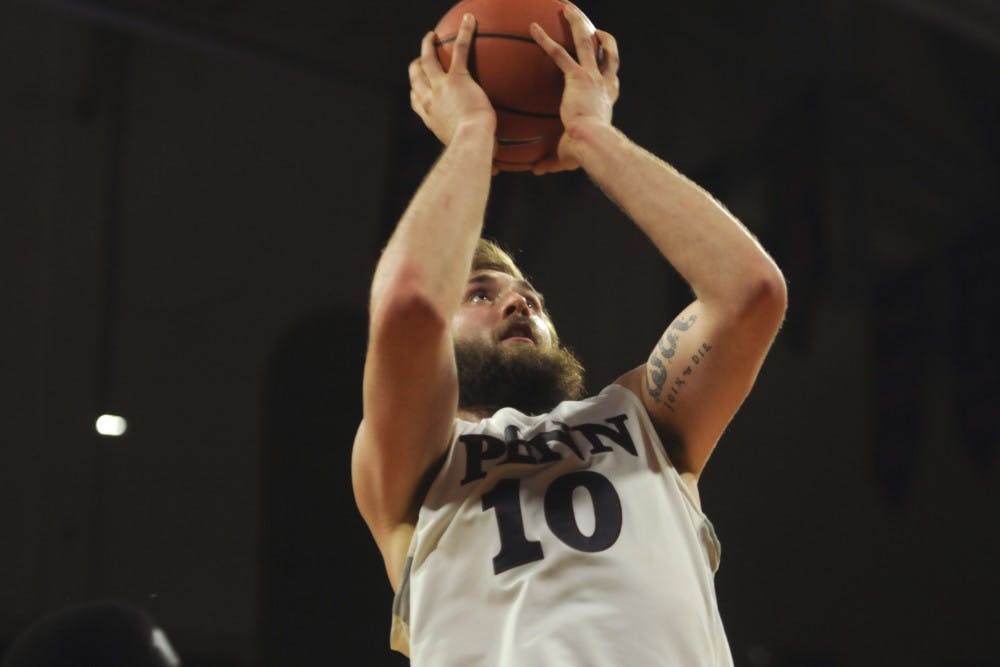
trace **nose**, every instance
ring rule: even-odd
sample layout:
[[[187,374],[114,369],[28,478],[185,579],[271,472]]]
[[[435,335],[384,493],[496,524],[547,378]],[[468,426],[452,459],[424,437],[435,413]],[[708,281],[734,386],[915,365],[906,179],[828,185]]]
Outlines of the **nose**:
[[[503,306],[503,316],[506,318],[516,314],[530,317],[531,311],[527,298],[518,292],[511,292],[507,297]]]

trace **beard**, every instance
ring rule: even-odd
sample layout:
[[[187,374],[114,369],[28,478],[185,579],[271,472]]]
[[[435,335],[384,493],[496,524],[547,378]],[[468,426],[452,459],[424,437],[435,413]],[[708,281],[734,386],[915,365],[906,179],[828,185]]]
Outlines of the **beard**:
[[[455,354],[459,385],[459,408],[473,412],[491,414],[502,407],[512,407],[526,414],[533,415],[547,412],[564,400],[576,400],[584,394],[583,367],[572,351],[565,347],[541,348],[527,344],[504,346],[477,340],[455,341]]]

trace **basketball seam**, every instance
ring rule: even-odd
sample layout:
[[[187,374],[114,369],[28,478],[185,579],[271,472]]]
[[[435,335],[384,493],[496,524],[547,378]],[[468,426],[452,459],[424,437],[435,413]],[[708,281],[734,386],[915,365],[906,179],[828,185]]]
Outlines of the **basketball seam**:
[[[476,33],[474,38],[493,38],[514,40],[528,42],[533,44],[537,43],[532,38],[518,35],[513,35],[505,33],[490,33],[484,32],[482,33]],[[456,35],[440,40],[440,45],[453,42],[457,39],[457,35]]]
[[[545,141],[546,137],[544,136],[537,137],[533,137],[525,139],[506,139],[497,137],[497,142],[500,147],[516,147],[536,144]]]
[[[515,41],[521,41],[530,43],[538,46],[533,38],[519,35],[514,35],[506,33],[500,33],[476,32],[475,39],[486,38],[505,39]],[[438,41],[438,46],[451,43],[457,39],[457,35],[453,35]],[[567,48],[563,45],[569,54],[575,57],[576,53],[574,48]]]
[[[497,110],[517,115],[539,118],[558,119],[561,117],[558,113],[555,114],[539,112],[532,112],[503,106],[495,104],[493,104],[494,108]]]

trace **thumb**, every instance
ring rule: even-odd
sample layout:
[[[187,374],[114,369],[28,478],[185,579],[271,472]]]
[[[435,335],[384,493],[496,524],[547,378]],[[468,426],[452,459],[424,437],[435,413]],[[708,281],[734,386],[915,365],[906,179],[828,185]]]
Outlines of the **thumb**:
[[[560,157],[556,154],[546,157],[537,162],[532,166],[532,170],[535,175],[542,175],[547,173],[551,173],[575,170],[581,166],[575,159]]]

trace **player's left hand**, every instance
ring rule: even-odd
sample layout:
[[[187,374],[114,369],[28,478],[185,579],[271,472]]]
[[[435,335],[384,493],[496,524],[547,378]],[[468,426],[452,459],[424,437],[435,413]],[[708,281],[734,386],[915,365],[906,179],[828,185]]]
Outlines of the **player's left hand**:
[[[562,11],[571,27],[577,58],[573,58],[562,45],[555,41],[537,23],[530,25],[531,34],[536,42],[553,60],[565,76],[565,86],[560,108],[560,115],[564,128],[555,155],[545,158],[534,165],[533,172],[539,174],[575,169],[580,166],[573,140],[573,129],[576,125],[592,123],[611,125],[613,105],[617,101],[620,87],[618,78],[619,56],[616,40],[610,33],[595,29],[587,17],[574,5],[569,5]],[[601,53],[595,52],[592,36],[596,31]]]

